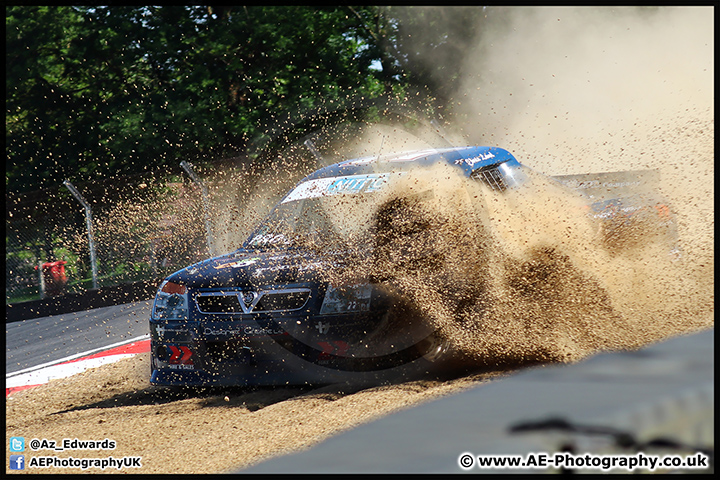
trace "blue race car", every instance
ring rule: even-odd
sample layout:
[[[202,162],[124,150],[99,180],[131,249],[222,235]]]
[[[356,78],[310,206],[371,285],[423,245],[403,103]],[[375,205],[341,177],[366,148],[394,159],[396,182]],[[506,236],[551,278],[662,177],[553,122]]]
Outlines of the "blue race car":
[[[375,254],[391,237],[403,234],[403,230],[429,227],[392,222],[391,231],[382,229],[382,215],[398,215],[404,204],[388,196],[379,210],[373,199],[387,193],[392,184],[409,173],[442,165],[460,174],[463,181],[481,185],[492,195],[507,195],[509,191],[523,188],[540,174],[520,164],[509,152],[501,148],[476,146],[416,151],[348,160],[318,170],[300,181],[280,202],[237,251],[192,265],[170,275],[161,283],[153,304],[150,320],[152,384],[191,386],[228,385],[288,385],[396,381],[442,374],[468,367],[467,360],[414,306],[387,288],[380,277],[342,282],[334,272],[344,269],[359,249],[366,257]],[[585,201],[586,210],[610,250],[621,243],[617,232],[631,227],[636,219],[649,218],[657,224],[668,225],[665,235],[676,235],[666,201],[639,188],[657,175],[652,171],[563,176],[548,180],[559,188],[574,192]],[[351,253],[338,237],[358,229],[364,233]],[[354,217],[348,218],[341,208],[331,212],[328,207],[333,201],[336,207],[352,203]]]

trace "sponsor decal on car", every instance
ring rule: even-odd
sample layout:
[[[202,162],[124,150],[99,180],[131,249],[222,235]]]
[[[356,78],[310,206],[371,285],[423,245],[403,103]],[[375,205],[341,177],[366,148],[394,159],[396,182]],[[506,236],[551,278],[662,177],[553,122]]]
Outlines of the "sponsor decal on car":
[[[491,159],[496,156],[490,152],[486,154],[480,154],[479,156],[471,158],[462,158],[455,161],[455,164],[460,164],[464,163],[472,167],[478,163]]]
[[[226,263],[217,265],[214,267],[215,269],[232,268],[238,268],[246,266],[251,265],[259,261],[261,259],[258,257],[252,257],[254,258],[245,259],[233,262]]]
[[[326,323],[322,323],[322,321],[318,321],[318,322],[315,326],[315,327],[321,335],[322,334],[327,334],[330,328],[330,325]]]
[[[228,336],[234,336],[238,335],[245,336],[250,336],[281,335],[286,333],[282,328],[270,328],[250,326],[246,326],[244,327],[235,329],[233,328],[221,328],[205,327],[203,331],[203,335]]]
[[[172,328],[166,327],[159,325],[154,329],[157,333],[159,339],[160,339],[166,336],[166,333],[177,334],[188,334],[189,330],[182,328]]]
[[[397,172],[393,173],[369,174],[337,177],[321,178],[307,181],[300,184],[283,199],[281,203],[287,203],[293,201],[305,199],[344,194],[372,193],[378,191],[390,182],[392,178],[404,174],[404,172]]]
[[[166,348],[169,356],[168,363],[168,367],[172,369],[187,369],[191,370],[194,369],[193,354],[192,350],[186,346],[167,345]]]
[[[346,355],[349,346],[347,342],[339,340],[336,340],[331,342],[319,342],[316,344],[320,347],[320,351],[318,360],[322,362],[330,359],[331,357],[336,356],[342,357]]]
[[[329,285],[319,313],[323,315],[359,311],[369,311],[371,302],[372,288],[370,285],[364,284],[362,285],[348,285],[340,287],[336,287]]]

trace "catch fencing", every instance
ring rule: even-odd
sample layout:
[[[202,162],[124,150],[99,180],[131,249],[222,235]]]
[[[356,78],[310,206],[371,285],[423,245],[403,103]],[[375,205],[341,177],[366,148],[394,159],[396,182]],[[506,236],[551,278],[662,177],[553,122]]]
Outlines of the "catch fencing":
[[[236,250],[251,231],[288,189],[316,166],[314,157],[298,146],[258,163],[243,156],[205,163],[200,169],[185,161],[169,172],[125,176],[99,181],[74,181],[67,187],[61,178],[55,188],[23,194],[6,194],[6,304],[39,299],[47,295],[72,293],[137,281],[159,281],[170,273],[204,259]],[[42,265],[56,261],[64,262],[66,282],[60,292],[45,288]],[[85,206],[71,193],[72,186],[91,209],[91,226],[95,255],[91,255]],[[97,266],[93,272],[92,256]]]
[[[76,182],[72,183],[86,200],[92,212],[92,225],[96,254],[97,276],[93,277],[85,209],[62,183],[55,188],[19,195],[6,194],[6,304],[38,299],[51,295],[59,295],[142,280],[158,280],[171,272],[208,256],[199,188],[187,179],[177,176],[149,180],[140,176],[125,176],[102,182]],[[44,275],[42,265],[57,261],[64,262],[65,279],[60,289],[47,288],[52,281],[50,269],[46,268]]]

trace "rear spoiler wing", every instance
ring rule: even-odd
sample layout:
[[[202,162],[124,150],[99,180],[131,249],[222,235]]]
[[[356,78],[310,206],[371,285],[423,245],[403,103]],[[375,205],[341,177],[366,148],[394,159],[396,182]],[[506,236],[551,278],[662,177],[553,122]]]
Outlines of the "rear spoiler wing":
[[[660,180],[660,169],[649,169],[647,170],[640,170],[613,172],[567,175],[553,176],[552,178],[558,181],[568,188],[590,197],[597,201],[613,198],[626,197],[634,195],[656,193]]]

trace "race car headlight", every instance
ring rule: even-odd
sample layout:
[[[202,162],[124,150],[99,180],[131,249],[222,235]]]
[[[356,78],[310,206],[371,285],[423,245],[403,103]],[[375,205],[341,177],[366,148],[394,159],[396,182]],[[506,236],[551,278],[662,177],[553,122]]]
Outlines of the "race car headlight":
[[[320,314],[332,314],[349,312],[368,311],[370,306],[372,287],[369,285],[348,285],[340,287],[335,287],[329,285],[321,307]]]
[[[173,282],[164,281],[161,285],[156,295],[152,315],[153,319],[172,320],[188,320],[188,298],[187,287]]]

